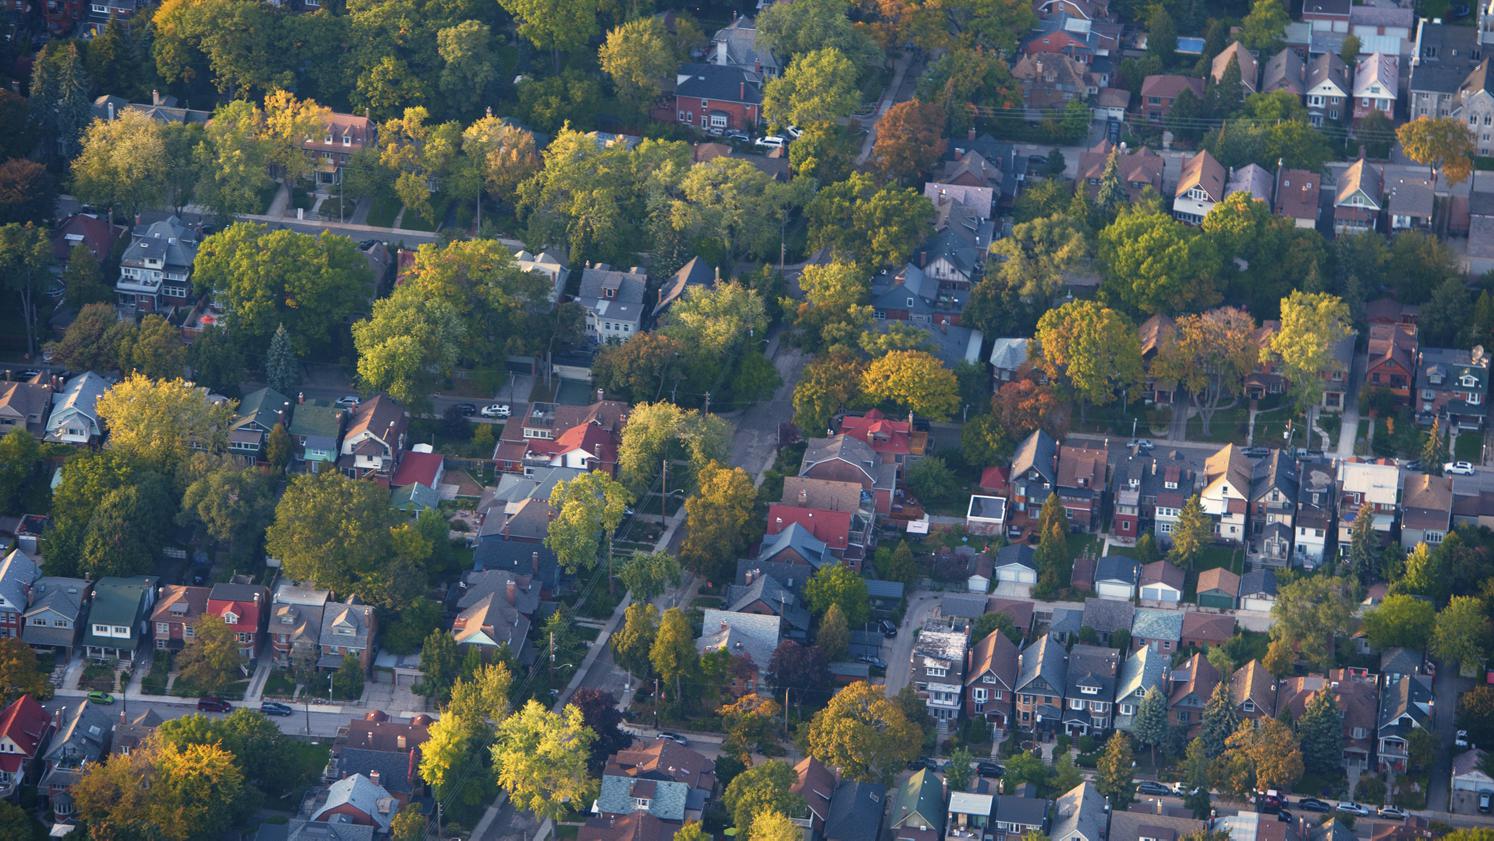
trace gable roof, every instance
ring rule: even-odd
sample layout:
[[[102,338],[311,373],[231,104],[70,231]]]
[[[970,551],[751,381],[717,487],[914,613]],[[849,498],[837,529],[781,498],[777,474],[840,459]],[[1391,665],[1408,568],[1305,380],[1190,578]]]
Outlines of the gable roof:
[[[50,724],[50,716],[37,700],[28,694],[23,694],[10,703],[0,714],[0,738],[9,739],[25,757],[35,757]]]
[[[1252,470],[1251,462],[1245,457],[1241,448],[1233,444],[1228,444],[1207,458],[1204,467],[1205,480],[1208,487],[1212,487],[1216,482],[1227,482],[1237,492],[1243,496],[1248,494],[1251,486]]]
[[[1211,67],[1211,76],[1215,82],[1221,81],[1231,63],[1236,63],[1239,68],[1243,86],[1249,90],[1254,91],[1256,87],[1258,65],[1254,54],[1238,41],[1233,41],[1214,57]]]
[[[394,812],[398,805],[388,790],[362,774],[354,774],[330,784],[324,801],[312,813],[312,820],[323,820],[333,810],[346,805],[368,816],[381,832],[388,832]]]
[[[1088,597],[1084,601],[1082,626],[1091,628],[1101,634],[1108,634],[1123,630],[1129,632],[1134,618],[1135,608],[1130,602],[1094,597]]]
[[[757,104],[761,102],[761,91],[755,78],[742,67],[689,63],[681,66],[677,72],[676,81],[676,92],[678,96],[697,97],[708,100]]]
[[[1217,202],[1224,199],[1227,173],[1224,166],[1206,150],[1200,150],[1184,164],[1174,195],[1181,196],[1196,187],[1202,190],[1210,200]]]
[[[1357,64],[1353,88],[1353,94],[1356,99],[1366,97],[1396,99],[1398,95],[1398,56],[1379,53],[1372,53],[1360,58]],[[1379,92],[1371,92],[1378,85]]]
[[[1143,693],[1154,686],[1160,688],[1163,676],[1166,670],[1167,662],[1163,655],[1150,646],[1142,646],[1125,659],[1120,668],[1115,687],[1115,698],[1119,700],[1139,691]]]
[[[703,288],[712,286],[719,277],[720,270],[699,256],[693,256],[679,269],[661,284],[657,294],[657,302],[652,314],[656,319],[673,303],[682,297],[691,288]]]
[[[1163,584],[1181,592],[1184,586],[1185,574],[1182,569],[1164,559],[1142,565],[1139,582],[1144,587],[1153,584]]]
[[[354,411],[344,438],[351,439],[362,433],[367,432],[377,437],[392,448],[397,448],[399,433],[403,432],[408,422],[408,414],[403,407],[384,394],[378,394],[357,406]]]
[[[1277,584],[1274,570],[1263,568],[1246,572],[1240,579],[1239,593],[1242,597],[1259,596],[1275,596],[1277,591]]]
[[[1043,430],[1039,429],[1033,432],[1019,444],[1012,458],[1012,475],[1016,476],[1029,470],[1034,470],[1050,484],[1055,484],[1057,477],[1057,460],[1058,446],[1056,440]]]
[[[804,527],[819,540],[824,542],[830,550],[845,550],[849,544],[852,515],[844,512],[789,505],[782,503],[770,503],[767,517],[767,534],[776,534],[794,524]]]
[[[1338,190],[1335,197],[1335,204],[1343,204],[1355,193],[1362,192],[1378,208],[1384,197],[1383,174],[1379,168],[1368,164],[1364,158],[1360,158],[1350,165],[1341,176]]]
[[[1207,613],[1196,611],[1186,611],[1183,616],[1180,639],[1184,640],[1218,644],[1228,641],[1235,633],[1236,621],[1234,615]]]
[[[33,584],[40,576],[40,568],[27,553],[16,547],[0,563],[0,610],[7,610],[21,613],[26,609],[29,595]]]
[[[1216,567],[1204,571],[1199,574],[1196,586],[1197,592],[1203,593],[1217,590],[1226,595],[1233,597],[1239,595],[1241,578],[1229,569],[1222,567]]]
[[[945,814],[943,786],[941,779],[924,767],[909,777],[895,792],[893,801],[891,826],[895,828],[929,828],[942,835]]]
[[[1138,608],[1131,630],[1133,640],[1180,640],[1184,613],[1178,610],[1170,609]]]
[[[1185,90],[1190,90],[1197,97],[1202,98],[1204,91],[1204,84],[1201,78],[1173,74],[1153,74],[1145,77],[1142,84],[1141,95],[1144,100],[1149,97],[1158,97],[1166,99],[1175,98]]]
[[[1108,555],[1098,559],[1093,580],[1096,584],[1107,581],[1124,583],[1134,587],[1138,581],[1139,573],[1139,566],[1134,559],[1120,555]]]
[[[1049,836],[1056,841],[1063,841],[1075,837],[1081,837],[1089,841],[1099,841],[1103,836],[1108,815],[1105,806],[1105,799],[1092,782],[1084,781],[1057,799],[1054,820]]]
[[[767,616],[714,609],[705,609],[702,622],[702,635],[697,641],[697,651],[725,650],[734,655],[748,656],[761,672],[767,672],[773,653],[779,644],[782,619],[777,616]]]
[[[808,561],[811,566],[817,568],[830,560],[826,543],[820,540],[806,527],[797,522],[793,522],[775,535],[769,535],[763,542],[757,557],[758,561],[769,561],[787,551],[791,550]]]
[[[1067,656],[1060,645],[1051,639],[1051,634],[1044,634],[1022,651],[1019,660],[1019,672],[1015,689],[1020,692],[1033,681],[1041,680],[1057,693],[1061,693],[1065,684],[1067,669]]]
[[[1311,90],[1326,83],[1337,89],[1340,94],[1346,96],[1350,93],[1348,81],[1348,68],[1344,61],[1334,52],[1326,52],[1316,56],[1309,62],[1307,76],[1307,89]]]
[[[828,767],[813,757],[806,757],[793,767],[798,778],[789,790],[803,797],[807,807],[816,818],[823,822],[828,817],[837,783],[835,773]]]
[[[1016,645],[1000,631],[996,630],[970,648],[969,655],[970,664],[966,674],[966,685],[974,683],[984,674],[989,673],[999,678],[1011,689],[1016,681],[1020,651]]]
[[[1248,699],[1256,709],[1267,715],[1274,715],[1277,685],[1274,679],[1267,671],[1259,659],[1253,659],[1232,673],[1230,684],[1231,701],[1237,706],[1243,705]]]
[[[1222,680],[1218,670],[1210,663],[1202,652],[1197,652],[1191,656],[1181,665],[1173,669],[1171,675],[1173,685],[1169,695],[1169,704],[1174,705],[1186,697],[1191,696],[1202,706]]]
[[[886,797],[886,787],[879,783],[873,783],[845,780],[836,787],[825,822],[824,835],[827,841],[854,841],[877,838],[880,833]]]

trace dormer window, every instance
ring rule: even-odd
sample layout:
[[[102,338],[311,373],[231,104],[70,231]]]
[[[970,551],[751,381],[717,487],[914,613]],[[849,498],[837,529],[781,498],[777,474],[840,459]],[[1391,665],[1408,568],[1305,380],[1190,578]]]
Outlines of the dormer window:
[[[345,147],[350,147],[352,144],[352,137],[350,133],[345,133],[342,138],[342,145]]]
[[[1081,693],[1087,695],[1094,695],[1098,693],[1098,687],[1092,686],[1081,686],[1080,689]]]
[[[1471,389],[1477,387],[1478,382],[1476,377],[1466,374],[1460,377],[1460,384],[1463,388],[1467,388]]]
[[[1165,481],[1164,484],[1164,488],[1170,490],[1176,490],[1178,487],[1178,482],[1174,481]]]
[[[329,128],[324,135],[324,143],[330,145],[333,141],[333,136]]]
[[[603,290],[603,294],[604,298],[609,299],[614,299],[616,296],[616,289],[611,287],[605,287]]]
[[[230,611],[223,613],[223,619],[226,624],[234,625],[238,624],[239,620],[238,615]]]

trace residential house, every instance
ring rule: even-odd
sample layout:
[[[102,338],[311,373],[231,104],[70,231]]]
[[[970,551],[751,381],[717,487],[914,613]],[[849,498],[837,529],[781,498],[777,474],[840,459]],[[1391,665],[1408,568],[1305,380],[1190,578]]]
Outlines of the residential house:
[[[1159,560],[1141,566],[1139,585],[1139,599],[1141,604],[1156,607],[1175,607],[1181,603],[1185,579],[1184,570],[1166,560]]]
[[[1141,841],[1146,838],[1152,841],[1174,841],[1203,834],[1206,828],[1205,822],[1197,819],[1167,814],[1160,814],[1150,811],[1124,811],[1116,810],[1111,815],[1107,841]],[[1263,836],[1260,841],[1269,841]]]
[[[1419,543],[1435,546],[1441,543],[1451,529],[1453,490],[1452,476],[1434,476],[1423,473],[1406,472],[1403,476],[1401,492],[1401,547],[1408,552]]]
[[[805,757],[794,766],[796,781],[790,788],[791,793],[797,794],[804,800],[806,815],[802,818],[794,818],[795,824],[809,829],[815,833],[823,833],[838,782],[834,771],[813,757]]]
[[[991,819],[994,812],[994,794],[983,791],[951,791],[946,818],[946,841],[961,841],[984,838],[991,824]]]
[[[825,543],[814,536],[809,529],[798,523],[792,523],[777,534],[763,541],[756,558],[748,563],[754,569],[782,568],[790,572],[790,577],[804,581],[820,568],[838,561]]]
[[[759,124],[762,99],[761,77],[741,67],[694,63],[683,65],[676,74],[675,97],[676,122],[716,134],[730,130],[753,132]]]
[[[1330,692],[1343,715],[1344,761],[1351,774],[1357,774],[1356,769],[1368,770],[1369,759],[1374,748],[1378,699],[1377,677],[1360,669],[1334,669],[1326,678],[1320,675],[1290,677],[1281,681],[1278,689],[1276,710],[1278,715],[1288,714],[1299,721],[1312,696],[1318,692]]]
[[[1201,651],[1192,655],[1180,665],[1172,669],[1169,678],[1169,723],[1175,727],[1179,727],[1191,732],[1201,725],[1203,710],[1221,679],[1220,674]]]
[[[405,409],[386,395],[379,394],[361,404],[354,410],[341,445],[338,466],[348,476],[355,478],[375,476],[386,478],[393,474],[406,447],[409,419],[409,414]]]
[[[603,772],[604,779],[611,777],[634,781],[632,788],[633,794],[646,793],[647,786],[640,787],[638,783],[655,782],[653,798],[657,799],[669,788],[682,785],[684,792],[683,808],[685,820],[698,820],[716,787],[715,762],[701,753],[665,739],[656,739],[617,752],[607,759]],[[650,812],[663,819],[679,820],[650,807]]]
[[[325,400],[306,399],[300,401],[295,408],[288,431],[296,445],[294,457],[312,473],[319,473],[324,466],[334,465],[338,461],[343,422],[347,413]]]
[[[926,768],[913,773],[893,794],[889,825],[893,841],[944,841],[943,836],[945,810],[945,799],[942,779]]]
[[[720,279],[720,269],[698,256],[694,256],[672,275],[662,282],[657,292],[657,300],[651,314],[652,321],[659,323],[669,308],[693,289],[711,289]]]
[[[915,428],[911,413],[906,420],[890,419],[877,409],[872,409],[861,415],[845,415],[840,418],[838,431],[868,444],[881,460],[904,464],[910,459],[922,456],[927,448],[928,432]]]
[[[1197,481],[1196,472],[1178,452],[1173,452],[1151,460],[1142,474],[1138,498],[1141,521],[1137,534],[1152,532],[1160,544],[1169,546],[1183,507],[1194,491]]]
[[[1252,464],[1239,446],[1230,443],[1208,458],[1204,466],[1204,487],[1200,494],[1200,502],[1203,512],[1211,517],[1215,526],[1215,537],[1234,544],[1245,540],[1253,473]]]
[[[1276,91],[1286,91],[1299,100],[1306,94],[1306,65],[1302,57],[1295,49],[1283,48],[1268,60],[1262,72],[1261,92],[1272,93]]]
[[[21,694],[0,712],[0,798],[12,799],[35,769],[35,764],[52,730],[52,718],[36,699],[28,694]]]
[[[1026,338],[998,338],[993,341],[993,345],[988,361],[992,369],[993,383],[993,390],[998,390],[1003,384],[1013,381],[1025,371],[1028,360],[1028,345],[1030,340]]]
[[[238,643],[240,658],[250,661],[256,659],[261,635],[268,617],[269,593],[264,586],[232,582],[213,584],[206,607],[207,614],[218,618],[233,629]]]
[[[967,533],[975,535],[992,536],[1001,535],[1005,529],[1007,501],[1005,497],[974,494],[969,498],[965,520],[965,528]]]
[[[90,371],[71,377],[56,394],[52,395],[52,408],[46,422],[45,440],[73,444],[94,444],[101,439],[103,431],[96,408],[97,400],[113,385],[112,381],[97,373]]]
[[[1024,53],[1011,68],[1011,76],[1017,81],[1028,117],[1040,119],[1074,101],[1084,102],[1091,93],[1084,64],[1067,55],[1047,53]]]
[[[1250,490],[1250,504],[1249,519],[1251,535],[1250,553],[1265,565],[1279,567],[1287,565],[1290,561],[1293,524],[1300,484],[1296,459],[1289,452],[1279,449],[1271,449],[1263,459],[1254,462]]]
[[[24,617],[33,586],[40,576],[40,569],[31,556],[20,548],[11,550],[0,563],[0,638],[21,636],[24,624]]]
[[[994,841],[1016,841],[1029,833],[1046,834],[1051,801],[1037,796],[1035,787],[1030,783],[1009,787],[1016,791],[996,795],[994,807]]]
[[[1240,593],[1241,609],[1261,613],[1269,613],[1274,605],[1277,589],[1275,571],[1268,569],[1257,569],[1246,572],[1240,579]]]
[[[31,587],[28,604],[23,616],[24,626],[21,636],[24,642],[33,649],[43,653],[54,653],[64,661],[71,659],[72,651],[76,644],[90,585],[82,579],[44,576],[35,580]]]
[[[1415,405],[1418,423],[1430,425],[1435,418],[1443,431],[1452,428],[1477,432],[1483,429],[1487,412],[1487,400],[1490,375],[1490,357],[1480,344],[1469,350],[1442,348],[1422,348],[1417,364]]]
[[[1133,545],[1142,530],[1142,483],[1153,460],[1140,456],[1132,455],[1112,466],[1112,484],[1111,533],[1117,542]]]
[[[1167,117],[1178,97],[1185,91],[1190,92],[1196,101],[1202,102],[1204,91],[1203,79],[1172,74],[1159,74],[1146,76],[1141,87],[1140,108],[1146,121],[1153,123],[1160,123]]]
[[[1026,513],[1026,517],[1034,517],[1056,485],[1058,477],[1058,445],[1055,439],[1043,430],[1037,429],[1019,444],[1012,458],[1011,475],[1012,498],[1010,507],[1013,512]]]
[[[1120,655],[1115,649],[1092,645],[1080,644],[1074,646],[1069,653],[1065,692],[1066,703],[1062,719],[1065,732],[1072,736],[1103,732],[1111,728],[1112,705],[1115,694]]]
[[[1030,597],[1031,589],[1037,584],[1037,574],[1035,551],[1029,544],[1014,543],[1004,546],[996,552],[993,565],[994,592],[999,595]]]
[[[729,611],[739,613],[752,613],[765,616],[777,616],[782,620],[781,631],[785,638],[803,642],[808,639],[810,627],[810,612],[801,598],[794,590],[770,574],[749,570],[746,575],[746,585],[728,585],[726,605]]]
[[[1405,401],[1409,398],[1415,379],[1418,353],[1417,348],[1417,328],[1415,324],[1398,323],[1394,324],[1377,323],[1370,326],[1365,385],[1370,388],[1386,390]]]
[[[1353,119],[1356,124],[1373,111],[1378,111],[1393,120],[1399,87],[1398,69],[1399,61],[1397,55],[1373,52],[1359,58],[1356,68],[1353,87],[1354,104],[1352,109]]]
[[[330,784],[322,801],[313,807],[310,816],[311,821],[326,823],[347,823],[373,827],[377,835],[388,833],[399,803],[385,787],[362,774],[353,774]]]
[[[1474,133],[1475,145],[1480,156],[1487,156],[1494,152],[1494,101],[1494,76],[1489,73],[1489,59],[1485,57],[1468,75],[1458,89],[1452,111],[1452,116],[1467,123],[1470,131]]]
[[[1349,390],[1349,379],[1352,368],[1357,337],[1357,333],[1351,331],[1349,335],[1344,337],[1334,344],[1331,351],[1332,359],[1328,369],[1322,374],[1323,386],[1320,407],[1324,412],[1340,412],[1344,409]]]
[[[1139,565],[1134,559],[1120,555],[1113,554],[1099,558],[1096,564],[1094,579],[1094,591],[1101,598],[1129,601],[1135,597],[1137,584],[1139,579]]]
[[[1251,163],[1240,167],[1229,169],[1225,191],[1225,197],[1237,193],[1246,193],[1253,199],[1261,202],[1269,208],[1273,199],[1274,185],[1274,177],[1261,166]]]
[[[1431,728],[1434,697],[1430,679],[1423,675],[1404,674],[1387,681],[1380,693],[1379,710],[1376,727],[1377,743],[1376,753],[1379,771],[1405,772],[1409,757],[1409,739],[1411,731]]]
[[[1049,634],[1043,634],[1024,649],[1020,655],[1017,681],[1015,686],[1017,722],[1020,729],[1036,732],[1051,731],[1061,724],[1063,693],[1067,683],[1067,656],[1062,645]]]
[[[1356,6],[1350,8],[1350,33],[1358,37],[1365,51],[1378,51],[1397,56],[1404,56],[1411,53],[1413,46],[1412,38],[1417,17],[1412,8],[1393,5]]]
[[[1238,41],[1234,41],[1218,53],[1214,58],[1211,65],[1211,78],[1216,83],[1221,82],[1232,64],[1238,68],[1244,95],[1248,95],[1256,92],[1259,75],[1259,69],[1256,57]]]
[[[1101,524],[1101,513],[1108,481],[1108,453],[1106,449],[1064,444],[1059,449],[1056,481],[1054,487],[1067,513],[1070,529],[1089,533]]]
[[[968,636],[965,631],[947,631],[924,628],[914,642],[911,657],[910,678],[919,697],[925,701],[930,716],[936,721],[954,722],[958,720],[964,691]]]
[[[1181,637],[1184,612],[1176,609],[1154,608],[1138,608],[1134,617],[1131,630],[1131,644],[1133,648],[1150,647],[1164,654],[1169,654],[1178,648]]]
[[[206,608],[210,591],[208,587],[179,585],[164,585],[160,589],[150,620],[154,627],[154,646],[156,650],[180,651],[195,636],[197,623]]]
[[[839,434],[824,438],[809,439],[799,473],[803,477],[840,481],[855,482],[872,495],[876,514],[891,513],[893,494],[898,476],[898,464],[884,463],[865,442],[844,434]]]
[[[1163,171],[1163,159],[1159,154],[1143,146],[1128,150],[1124,143],[1118,146],[1103,138],[1099,143],[1082,153],[1079,160],[1078,179],[1092,199],[1096,195],[1109,160],[1112,155],[1116,158],[1116,175],[1126,192],[1127,202],[1135,204],[1146,194],[1148,189],[1158,196],[1162,195]]]
[[[1380,214],[1385,207],[1384,196],[1383,174],[1380,168],[1369,164],[1361,157],[1348,167],[1341,176],[1334,202],[1334,231],[1338,234],[1372,231],[1376,229]]]
[[[1221,614],[1190,610],[1184,613],[1181,629],[1180,647],[1200,649],[1227,643],[1235,634],[1236,624],[1235,617],[1229,614]]]
[[[63,706],[54,713],[52,723],[54,732],[42,756],[45,768],[37,787],[38,793],[46,797],[54,820],[60,822],[71,820],[76,811],[76,805],[70,794],[71,788],[87,771],[91,765],[104,761],[108,755],[114,719],[86,698],[71,706]]]
[[[412,450],[404,454],[389,480],[391,488],[397,489],[418,485],[436,494],[445,473],[445,458],[441,454],[433,452],[430,444],[415,444]]]
[[[515,262],[522,271],[541,276],[548,281],[550,289],[549,299],[551,304],[558,302],[560,296],[564,291],[569,271],[563,261],[546,251],[535,254],[521,248],[514,253]]]
[[[735,657],[745,657],[751,666],[746,677],[741,679],[733,678],[732,685],[733,695],[739,695],[754,691],[767,675],[772,655],[780,643],[782,622],[779,617],[726,611],[715,609],[706,609],[703,616],[702,635],[696,642],[696,649],[701,652],[723,650]]]
[[[1231,610],[1235,608],[1240,588],[1240,576],[1225,567],[1216,567],[1199,572],[1196,585],[1196,601],[1200,607],[1222,610]]]
[[[433,721],[430,715],[420,714],[407,719],[394,719],[381,710],[371,710],[361,718],[353,719],[340,730],[332,744],[325,775],[330,780],[344,779],[353,775],[361,775],[384,788],[392,795],[404,801],[422,792],[425,786],[419,774],[420,748],[429,738],[429,728]]]
[[[1351,113],[1348,100],[1353,90],[1349,83],[1348,67],[1335,50],[1313,56],[1308,65],[1305,98],[1311,124],[1319,127],[1327,123],[1338,123]]]
[[[1418,25],[1409,78],[1409,116],[1412,121],[1421,117],[1438,118],[1450,116],[1456,104],[1456,94],[1462,82],[1477,66],[1480,51],[1475,31],[1467,27],[1421,18]]]
[[[1401,174],[1394,177],[1387,185],[1388,196],[1387,201],[1391,233],[1406,230],[1430,231],[1433,227],[1435,208],[1435,183],[1432,179],[1422,176]]]
[[[953,158],[943,162],[933,178],[924,184],[924,196],[936,205],[949,201],[963,206],[973,213],[977,219],[990,219],[995,202],[1001,191],[1005,176],[1001,169],[976,150],[956,148],[953,152]]]
[[[319,647],[318,668],[324,670],[335,670],[340,667],[344,659],[351,657],[355,659],[365,674],[371,664],[374,651],[373,641],[377,627],[377,616],[372,606],[351,602],[338,602],[328,601],[323,610],[321,627],[318,635]]]
[[[1259,659],[1252,659],[1234,672],[1230,679],[1230,690],[1231,700],[1242,719],[1251,718],[1273,717],[1276,715],[1277,685],[1273,677],[1265,668]]]
[[[262,458],[269,434],[277,424],[284,425],[288,433],[290,424],[290,400],[273,389],[266,387],[252,391],[245,395],[238,405],[230,425],[227,449],[230,454],[249,464],[253,464]]]
[[[1310,570],[1319,566],[1328,550],[1327,543],[1334,536],[1333,519],[1336,487],[1332,462],[1322,459],[1304,460],[1299,463],[1299,489],[1293,528],[1293,563]]]
[[[1092,782],[1085,781],[1058,798],[1055,804],[1054,816],[1049,838],[1053,841],[1105,841],[1109,812],[1106,799]]]
[[[50,384],[32,382],[0,381],[0,438],[14,429],[22,429],[40,439],[45,435],[48,410],[53,398],[53,392]]]
[[[872,278],[869,291],[869,301],[875,319],[879,322],[898,322],[926,325],[942,324],[958,320],[963,304],[953,297],[942,294],[940,280],[910,262],[897,272],[888,269],[880,272]]]
[[[138,646],[150,633],[149,619],[156,597],[158,579],[154,576],[104,577],[95,582],[88,615],[88,625],[83,640],[86,655],[91,660],[132,662]]]
[[[1206,150],[1201,150],[1185,162],[1174,192],[1173,215],[1180,220],[1193,225],[1200,224],[1214,206],[1226,197],[1226,168]]]
[[[1399,511],[1400,469],[1393,463],[1366,462],[1354,460],[1340,460],[1338,469],[1337,544],[1341,555],[1346,554],[1351,543],[1353,527],[1362,506],[1367,502],[1373,507],[1374,531],[1387,541]]]
[[[330,595],[328,591],[303,587],[288,581],[277,584],[271,606],[271,616],[268,628],[273,661],[278,668],[286,668],[292,664],[313,661],[318,656],[322,621]]]
[[[343,168],[354,155],[367,148],[372,148],[376,145],[377,124],[366,115],[362,116],[335,112],[325,112],[323,116],[324,126],[320,136],[312,135],[304,140],[302,146],[304,154],[311,160],[316,173],[316,185],[321,189],[341,183]]]
[[[887,794],[883,784],[843,780],[836,787],[830,803],[830,811],[824,823],[823,841],[854,841],[880,837]]]
[[[589,338],[597,344],[621,344],[641,328],[647,284],[647,277],[643,270],[636,267],[626,271],[612,269],[605,264],[587,265],[582,273],[577,301],[586,312],[586,326]]]
[[[949,312],[940,314],[938,320],[956,322],[970,289],[980,273],[993,236],[994,224],[990,219],[982,219],[975,210],[962,203],[944,199],[935,204],[935,233],[921,244],[914,253],[912,265],[939,283],[937,304]]]
[[[1483,750],[1476,747],[1454,755],[1452,762],[1450,782],[1454,800],[1465,798],[1470,800],[1483,792],[1494,792],[1494,777],[1485,770],[1487,753]]]
[[[1176,323],[1168,316],[1158,313],[1149,317],[1139,325],[1138,330],[1142,361],[1146,371],[1146,379],[1143,384],[1143,400],[1153,403],[1171,404],[1176,390],[1176,382],[1160,381],[1152,375],[1151,368],[1156,358],[1161,351],[1175,341],[1177,333]]]
[[[1293,220],[1295,228],[1315,229],[1319,215],[1320,203],[1321,174],[1309,170],[1295,169],[1279,169],[1275,194],[1274,214]]]
[[[745,16],[734,16],[733,20],[714,34],[706,50],[706,58],[710,63],[726,67],[733,67],[753,74],[759,79],[764,81],[778,76],[781,68],[778,58],[765,46],[757,42],[758,31],[753,18]]]
[[[1021,650],[999,629],[972,646],[969,652],[969,665],[965,672],[965,702],[971,715],[982,717],[995,728],[1004,731],[1010,729]]]
[[[1121,638],[1117,635],[1123,633],[1129,638],[1135,614],[1135,607],[1128,601],[1091,597],[1085,599],[1082,614],[1082,627],[1092,630],[1102,645],[1119,647]]]
[[[533,478],[555,468],[568,468],[603,471],[610,474],[615,471],[622,430],[628,411],[628,403],[604,399],[605,395],[598,389],[596,402],[581,406],[544,402],[514,405],[512,419],[506,423],[493,456],[499,470]],[[548,496],[534,501],[546,503]]]
[[[1133,721],[1142,700],[1151,689],[1155,688],[1165,696],[1169,657],[1148,646],[1143,646],[1129,654],[1122,665],[1116,681],[1114,728],[1128,733],[1132,732]]]
[[[120,258],[120,274],[115,284],[119,307],[127,313],[152,313],[191,303],[193,296],[191,274],[198,247],[197,233],[177,216],[172,215],[136,231]]]
[[[789,505],[782,503],[770,503],[768,512],[765,538],[776,535],[796,523],[826,545],[830,554],[858,569],[867,552],[865,532],[853,528],[853,515],[845,512]]]

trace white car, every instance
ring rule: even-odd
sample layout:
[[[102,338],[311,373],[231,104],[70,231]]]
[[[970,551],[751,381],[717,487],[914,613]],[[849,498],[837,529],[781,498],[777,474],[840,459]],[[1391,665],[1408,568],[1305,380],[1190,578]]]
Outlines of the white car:
[[[1470,476],[1475,474],[1475,468],[1469,461],[1455,461],[1444,464],[1444,472],[1453,475],[1461,475]]]
[[[340,408],[349,409],[353,409],[359,406],[362,401],[357,396],[351,395],[346,395],[339,398],[334,404]]]
[[[503,419],[509,418],[511,414],[511,410],[509,404],[491,404],[481,408],[480,413],[483,417]]]
[[[1339,801],[1336,807],[1336,811],[1359,816],[1367,816],[1371,814],[1367,808],[1357,802],[1347,801]]]
[[[1378,817],[1404,821],[1408,817],[1408,813],[1404,810],[1398,807],[1391,805],[1382,805],[1378,811]]]
[[[785,126],[785,133],[791,138],[797,140],[803,133],[801,129],[793,125]]]
[[[769,135],[757,138],[754,142],[755,146],[772,149],[781,148],[787,143],[786,139],[779,135]]]

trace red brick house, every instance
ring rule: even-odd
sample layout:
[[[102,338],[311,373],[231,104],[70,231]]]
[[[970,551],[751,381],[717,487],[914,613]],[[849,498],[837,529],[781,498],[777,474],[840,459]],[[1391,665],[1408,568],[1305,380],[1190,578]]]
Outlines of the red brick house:
[[[851,513],[796,506],[780,503],[771,503],[768,511],[766,535],[775,535],[792,525],[797,524],[809,531],[815,538],[825,543],[829,551],[839,557],[847,554],[851,529]]]
[[[166,585],[161,588],[151,619],[153,627],[154,645],[157,650],[181,650],[193,636],[195,624],[206,608],[210,591],[207,587],[176,585]]]
[[[762,98],[761,89],[756,79],[743,68],[711,64],[686,64],[678,71],[675,98],[676,122],[718,134],[728,130],[750,131],[758,126]]]
[[[1148,75],[1143,81],[1140,102],[1141,113],[1148,122],[1159,123],[1166,118],[1177,98],[1184,91],[1190,91],[1201,103],[1204,91],[1203,79],[1172,74]]]
[[[268,613],[269,593],[263,586],[231,583],[215,584],[210,593],[206,608],[208,614],[218,617],[235,630],[239,643],[240,656],[249,660],[255,657]]]
[[[1067,513],[1071,529],[1087,532],[1099,524],[1101,507],[1108,480],[1108,453],[1104,449],[1062,445],[1059,449],[1055,491],[1059,496]]]
[[[0,713],[0,798],[10,798],[17,790],[31,770],[51,729],[51,718],[43,707],[30,695],[21,695]]]
[[[1416,378],[1418,333],[1416,325],[1403,323],[1391,324],[1378,323],[1370,325],[1367,364],[1364,383],[1369,388],[1386,390],[1404,400],[1409,399]]]

